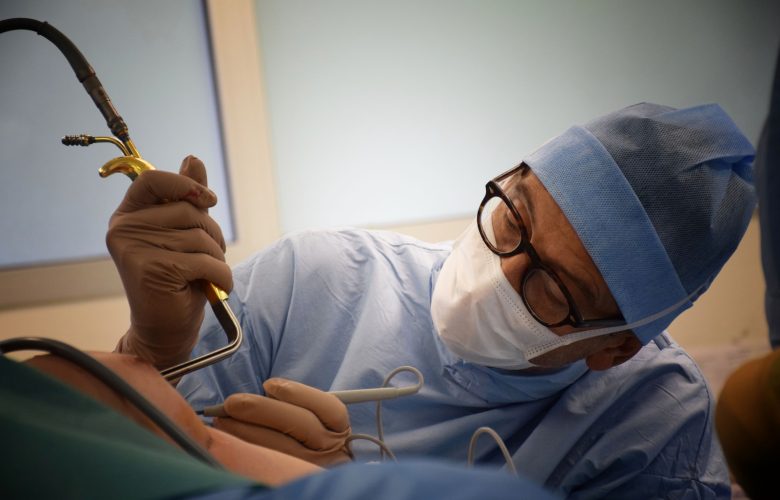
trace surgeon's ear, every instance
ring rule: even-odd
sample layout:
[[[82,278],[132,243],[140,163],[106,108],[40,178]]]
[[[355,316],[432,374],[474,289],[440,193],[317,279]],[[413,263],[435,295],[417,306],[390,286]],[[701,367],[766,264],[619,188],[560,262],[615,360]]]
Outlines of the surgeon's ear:
[[[591,370],[598,371],[605,370],[618,365],[632,358],[642,347],[641,343],[635,335],[631,332],[622,332],[619,334],[611,335],[604,339],[604,343],[601,349],[586,357],[586,364]]]

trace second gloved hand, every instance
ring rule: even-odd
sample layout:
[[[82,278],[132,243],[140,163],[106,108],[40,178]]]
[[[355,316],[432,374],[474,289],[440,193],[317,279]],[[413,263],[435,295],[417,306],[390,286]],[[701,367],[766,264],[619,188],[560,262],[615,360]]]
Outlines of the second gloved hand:
[[[182,163],[179,174],[155,170],[142,173],[128,189],[125,197],[111,218],[106,240],[109,250],[122,280],[131,310],[131,326],[117,346],[118,352],[135,354],[155,365],[159,370],[189,359],[203,317],[206,299],[203,289],[203,280],[211,282],[229,292],[232,288],[232,273],[224,258],[225,244],[219,225],[207,214],[207,209],[217,203],[216,195],[208,189],[205,166],[199,159],[189,155]]]
[[[346,440],[351,433],[348,413],[345,405],[333,395],[300,383],[280,378],[270,378],[262,384],[267,396],[241,393],[231,395],[224,401],[223,408],[228,417],[215,418],[213,426],[246,441],[283,452],[322,466],[331,466],[351,460],[351,453]]]

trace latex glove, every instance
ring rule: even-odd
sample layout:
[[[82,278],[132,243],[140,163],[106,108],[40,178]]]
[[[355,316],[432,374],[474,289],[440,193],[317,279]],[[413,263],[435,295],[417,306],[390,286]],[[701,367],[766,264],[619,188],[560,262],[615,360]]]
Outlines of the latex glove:
[[[198,159],[189,155],[181,164],[180,174],[156,170],[144,172],[131,185],[121,203],[110,219],[107,241],[108,248],[122,280],[131,310],[131,326],[116,346],[118,352],[135,354],[161,369],[188,360],[204,316],[205,297],[202,280],[207,280],[227,291],[232,290],[232,274],[224,258],[225,244],[219,225],[207,215],[207,209],[217,203],[216,195],[207,188],[206,166]]]
[[[351,432],[348,413],[345,405],[336,397],[312,387],[282,378],[270,378],[263,383],[266,396],[242,393],[233,394],[224,401],[223,405],[228,417],[215,418],[213,426],[249,442],[277,450],[321,466],[329,466],[351,460],[352,456],[346,441]]]

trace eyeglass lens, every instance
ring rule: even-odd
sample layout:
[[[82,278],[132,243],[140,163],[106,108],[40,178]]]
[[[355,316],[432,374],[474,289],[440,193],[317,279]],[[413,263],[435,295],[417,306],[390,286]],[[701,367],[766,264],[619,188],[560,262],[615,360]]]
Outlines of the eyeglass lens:
[[[530,267],[518,281],[511,284],[519,293],[522,287],[522,297],[526,306],[536,319],[547,325],[559,324],[569,316],[570,309],[569,304],[559,282],[539,263],[533,263]],[[495,253],[503,254],[512,252],[520,246],[523,235],[520,226],[511,209],[501,197],[497,195],[487,201],[480,215],[479,221],[488,244]]]
[[[487,202],[480,215],[480,223],[492,249],[500,253],[507,253],[513,251],[520,243],[522,239],[522,232],[517,221],[508,205],[498,196],[494,196]]]

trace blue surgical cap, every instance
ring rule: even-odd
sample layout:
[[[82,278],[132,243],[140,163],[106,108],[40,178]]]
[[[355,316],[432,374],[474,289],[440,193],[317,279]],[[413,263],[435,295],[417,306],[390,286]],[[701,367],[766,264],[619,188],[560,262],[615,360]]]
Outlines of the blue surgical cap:
[[[524,160],[534,172],[555,200],[576,231],[605,280],[627,323],[640,323],[633,330],[643,344],[654,338],[705,291],[737,246],[746,229],[755,206],[752,166],[755,150],[726,113],[716,104],[679,109],[648,103],[641,103],[604,116],[581,126],[575,126],[548,142]]]

